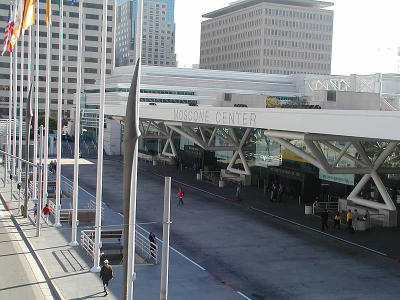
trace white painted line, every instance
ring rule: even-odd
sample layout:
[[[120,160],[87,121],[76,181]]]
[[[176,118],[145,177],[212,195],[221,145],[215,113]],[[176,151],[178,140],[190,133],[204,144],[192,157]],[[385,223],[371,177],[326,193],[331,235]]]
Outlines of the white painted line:
[[[203,271],[207,270],[189,258],[174,248],[170,246],[171,251],[172,250],[190,262],[195,265]],[[135,225],[138,227],[143,231],[149,234],[149,231],[148,231],[139,225]],[[156,237],[157,240],[161,242],[159,243],[163,243],[164,242],[160,239]]]
[[[254,207],[250,207],[252,210],[257,211],[270,216],[278,219],[292,224],[324,235],[343,242],[363,249],[374,253],[383,256],[388,257],[388,255],[384,253],[367,247],[347,240],[341,238],[331,234],[327,233],[321,231],[306,225],[301,224],[282,217],[272,214]]]
[[[205,271],[206,269],[201,266],[174,248],[170,246],[170,249],[178,254],[183,257],[190,262],[195,265],[202,270]],[[139,225],[135,225],[138,227],[143,231],[149,234],[149,231],[148,231]],[[86,192],[89,196],[94,197],[91,193],[85,190],[84,188],[80,187],[79,188]],[[64,176],[61,176],[70,182],[72,183],[73,182]],[[159,238],[155,238],[158,240],[162,243],[162,242]],[[119,213],[117,213],[121,216],[123,216],[123,214]]]
[[[248,297],[241,292],[238,291],[237,293],[241,296],[245,298],[247,300],[252,300],[252,299]]]

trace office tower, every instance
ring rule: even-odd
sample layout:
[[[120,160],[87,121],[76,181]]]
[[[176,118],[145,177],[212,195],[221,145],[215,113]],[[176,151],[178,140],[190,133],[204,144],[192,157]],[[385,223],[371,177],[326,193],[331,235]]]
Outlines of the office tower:
[[[174,4],[174,0],[144,0],[143,17],[143,36],[142,59],[142,63],[146,65],[169,66],[176,66],[175,41]],[[116,47],[116,66],[123,66],[130,65],[135,63],[135,34],[137,10],[137,0],[119,0],[117,4]]]
[[[63,93],[63,102],[64,118],[69,118],[76,92],[77,68],[77,58],[82,60],[82,90],[85,90],[86,86],[92,85],[100,78],[101,56],[102,14],[103,6],[100,1],[92,0],[84,0],[83,5],[84,14],[83,25],[83,57],[78,58],[78,4],[72,6],[70,1],[64,1],[64,34]],[[52,9],[52,18],[51,35],[52,39],[51,50],[51,89],[50,114],[53,118],[57,114],[59,55],[59,7],[53,0]],[[46,67],[47,29],[45,21],[46,1],[40,1],[40,23],[39,86],[39,113],[44,115],[44,108],[46,93]],[[0,114],[8,116],[9,82],[9,56],[8,51],[4,56],[0,56]],[[113,67],[113,46],[114,10],[114,2],[109,0],[108,11],[107,64],[106,73],[110,74]],[[9,9],[9,0],[0,0],[0,28],[5,28]],[[24,44],[24,91],[28,90],[27,84],[28,62],[28,31],[26,31]],[[36,24],[32,28],[32,74],[35,75],[35,46]],[[21,39],[18,39],[18,77],[20,74]],[[31,81],[34,82],[34,76]]]
[[[295,74],[299,73],[318,74],[330,74],[331,70],[332,37],[333,27],[333,11],[325,8],[331,7],[334,3],[310,0],[246,0],[233,2],[228,6],[202,16],[208,19],[202,22],[201,31],[201,41],[200,68],[206,69],[225,70],[279,74]]]

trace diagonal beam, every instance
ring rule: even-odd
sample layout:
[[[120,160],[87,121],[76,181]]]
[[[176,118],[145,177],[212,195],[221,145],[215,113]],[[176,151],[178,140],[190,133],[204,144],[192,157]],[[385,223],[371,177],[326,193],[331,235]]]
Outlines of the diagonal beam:
[[[341,160],[343,156],[347,151],[351,145],[351,142],[347,142],[341,151],[338,156],[332,164],[332,167],[335,168],[339,162]]]

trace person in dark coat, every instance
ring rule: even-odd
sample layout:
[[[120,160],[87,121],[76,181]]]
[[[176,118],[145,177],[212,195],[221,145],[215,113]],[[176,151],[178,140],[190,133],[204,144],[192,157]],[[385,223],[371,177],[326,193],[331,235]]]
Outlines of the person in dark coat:
[[[156,241],[155,234],[152,232],[151,231],[149,237],[150,245],[150,249],[151,255],[154,259],[155,257],[156,245]]]
[[[326,229],[328,229],[328,220],[329,214],[328,216],[328,212],[326,209],[320,214],[321,220],[321,229],[323,232],[326,226]]]
[[[110,280],[113,279],[113,270],[111,266],[109,265],[109,261],[105,259],[103,267],[101,268],[100,275],[101,280],[102,278],[105,295],[106,297],[108,294],[108,285]]]

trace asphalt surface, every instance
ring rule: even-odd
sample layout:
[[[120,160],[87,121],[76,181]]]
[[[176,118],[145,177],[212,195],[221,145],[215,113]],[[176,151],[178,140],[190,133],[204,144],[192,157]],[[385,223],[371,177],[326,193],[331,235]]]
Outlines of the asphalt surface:
[[[198,190],[185,188],[184,206],[177,206],[177,185],[173,184],[171,212],[172,223],[171,230],[171,245],[198,264],[207,269],[213,278],[241,292],[253,299],[398,299],[400,288],[398,282],[400,275],[400,264],[389,259],[341,242],[320,234],[254,211],[245,206],[232,203]],[[163,179],[149,172],[139,170],[138,183],[137,220],[144,228],[155,232],[158,237],[162,236]],[[105,160],[104,165],[103,192],[103,200],[113,211],[122,212],[122,163]],[[79,185],[95,194],[96,174],[96,164],[80,166]],[[72,165],[66,165],[62,171],[64,176],[72,178],[73,170]]]

